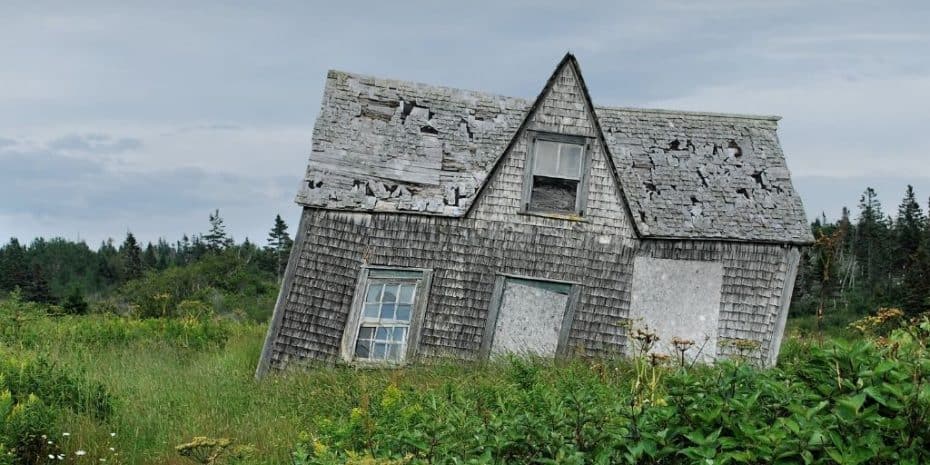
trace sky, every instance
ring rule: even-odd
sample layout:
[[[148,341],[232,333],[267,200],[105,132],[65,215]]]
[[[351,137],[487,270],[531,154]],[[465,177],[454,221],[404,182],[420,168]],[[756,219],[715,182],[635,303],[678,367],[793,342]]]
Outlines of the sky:
[[[237,2],[30,1],[2,0],[0,4],[0,240],[59,236],[96,245],[109,236],[120,240],[129,230],[144,242],[206,232],[209,213],[218,208],[234,238],[263,242],[278,213],[295,229],[300,210],[293,200],[304,172],[327,69],[337,69],[533,99],[565,52],[575,53],[595,103],[602,105],[781,115],[779,137],[809,217],[836,218],[844,205],[854,209],[865,186],[876,187],[887,213],[894,213],[907,184],[913,184],[925,209],[930,195],[930,28],[930,2],[701,0],[568,2],[556,1]]]

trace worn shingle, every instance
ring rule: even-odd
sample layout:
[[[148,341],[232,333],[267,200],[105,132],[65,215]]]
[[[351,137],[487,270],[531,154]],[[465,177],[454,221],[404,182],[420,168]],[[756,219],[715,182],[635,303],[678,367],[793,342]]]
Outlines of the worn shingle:
[[[331,71],[328,76],[321,111],[315,126],[307,174],[296,200],[302,205],[336,210],[414,213],[453,217],[466,216],[493,168],[520,127],[533,103],[527,100],[484,93]],[[801,244],[813,241],[799,197],[794,189],[776,133],[778,118],[659,110],[595,107],[595,111],[634,222],[640,237],[743,240]],[[565,108],[563,120],[584,108]]]

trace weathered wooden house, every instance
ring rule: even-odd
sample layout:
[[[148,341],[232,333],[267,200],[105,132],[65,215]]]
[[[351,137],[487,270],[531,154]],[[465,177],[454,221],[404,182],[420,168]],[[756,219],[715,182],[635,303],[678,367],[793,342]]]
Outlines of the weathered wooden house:
[[[628,350],[627,321],[649,326],[662,337],[656,349],[666,351],[673,336],[697,341],[689,356],[710,359],[728,356],[734,349],[723,340],[758,341],[758,359],[772,364],[778,354],[801,247],[813,241],[800,199],[793,187],[776,133],[778,117],[606,107],[593,105],[575,57],[564,57],[534,101],[334,71],[328,73],[320,114],[315,125],[309,165],[297,201],[304,212],[257,371],[259,376],[268,370],[312,359],[356,363],[401,363],[443,356],[472,360],[503,352],[611,356]]]

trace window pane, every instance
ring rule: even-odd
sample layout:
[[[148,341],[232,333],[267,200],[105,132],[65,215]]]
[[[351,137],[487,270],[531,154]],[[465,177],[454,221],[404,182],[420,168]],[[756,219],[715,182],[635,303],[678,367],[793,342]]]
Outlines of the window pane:
[[[535,174],[553,175],[557,172],[558,164],[558,143],[542,140],[537,140],[535,144],[534,169]]]
[[[396,308],[396,320],[401,321],[409,321],[411,313],[411,305],[407,304],[398,304]]]
[[[397,297],[399,285],[395,284],[385,284],[383,293],[382,302],[388,303],[392,303],[397,301]]]
[[[380,314],[381,319],[393,320],[395,317],[395,304],[391,303],[389,304],[385,303],[387,304],[382,304]]]
[[[361,358],[369,358],[370,354],[370,342],[366,340],[359,340],[357,344],[355,352],[355,356]]]
[[[364,317],[369,318],[379,318],[379,310],[380,304],[376,303],[369,303],[364,305]]]
[[[360,340],[364,340],[371,339],[374,329],[375,328],[369,327],[361,327],[359,331],[358,339]]]
[[[383,285],[381,284],[369,284],[368,290],[366,298],[366,302],[378,302],[380,299],[381,292]]]
[[[403,346],[399,344],[389,344],[388,349],[387,358],[391,360],[399,360],[402,355]]]
[[[394,329],[393,340],[396,341],[400,342],[404,342],[406,336],[407,328],[403,327],[395,327]]]
[[[561,144],[561,154],[559,160],[559,165],[558,174],[563,177],[575,179],[580,178],[581,170],[581,164],[582,146],[574,144]]]
[[[390,338],[390,329],[392,328],[382,327],[378,327],[376,332],[376,336],[375,339],[379,341],[389,340]]]
[[[399,303],[412,303],[414,298],[414,291],[417,285],[413,284],[405,284],[400,286]]]
[[[387,344],[383,343],[376,343],[374,346],[374,353],[372,358],[380,359],[384,359],[386,356]]]

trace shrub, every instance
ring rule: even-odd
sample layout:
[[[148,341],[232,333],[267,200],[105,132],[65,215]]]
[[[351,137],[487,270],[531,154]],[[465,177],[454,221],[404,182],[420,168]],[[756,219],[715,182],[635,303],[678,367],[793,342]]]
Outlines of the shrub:
[[[515,360],[485,368],[486,376],[455,375],[443,382],[412,385],[415,374],[393,375],[390,382],[358,391],[351,408],[315,418],[312,434],[304,437],[295,449],[296,463],[343,463],[360,458],[407,463],[550,463],[705,464],[710,463],[913,464],[930,462],[930,358],[926,349],[930,336],[930,322],[925,320],[892,332],[885,342],[830,343],[823,346],[790,342],[779,367],[765,370],[738,360],[691,368],[647,359],[639,360],[550,362],[537,360]]]

